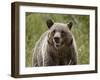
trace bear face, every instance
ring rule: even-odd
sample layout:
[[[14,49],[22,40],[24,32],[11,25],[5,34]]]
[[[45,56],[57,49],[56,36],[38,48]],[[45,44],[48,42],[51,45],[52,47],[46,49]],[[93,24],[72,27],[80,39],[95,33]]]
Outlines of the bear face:
[[[68,24],[60,23],[55,23],[51,20],[48,20],[47,23],[48,29],[49,27],[48,39],[48,43],[54,46],[54,48],[59,49],[63,48],[64,47],[68,47],[72,44],[73,40],[73,37],[71,31],[72,26],[72,22],[66,23]]]

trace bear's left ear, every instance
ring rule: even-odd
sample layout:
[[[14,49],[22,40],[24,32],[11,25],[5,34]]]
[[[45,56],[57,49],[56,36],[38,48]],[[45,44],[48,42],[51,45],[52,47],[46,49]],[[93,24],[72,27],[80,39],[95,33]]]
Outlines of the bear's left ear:
[[[54,23],[50,18],[49,20],[48,18],[47,23],[48,28],[52,28],[51,27]]]
[[[69,29],[71,30],[71,29],[73,25],[73,24],[74,23],[70,22],[67,24]]]

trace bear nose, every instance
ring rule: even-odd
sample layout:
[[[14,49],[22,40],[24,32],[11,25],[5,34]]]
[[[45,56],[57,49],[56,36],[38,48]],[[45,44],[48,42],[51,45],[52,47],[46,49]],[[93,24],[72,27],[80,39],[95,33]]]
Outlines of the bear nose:
[[[60,38],[58,37],[54,37],[55,42],[58,43],[60,42]]]

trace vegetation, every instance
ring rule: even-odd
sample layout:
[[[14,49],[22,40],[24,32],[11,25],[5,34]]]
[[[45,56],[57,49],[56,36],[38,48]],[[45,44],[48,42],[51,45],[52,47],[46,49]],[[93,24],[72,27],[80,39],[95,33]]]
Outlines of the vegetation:
[[[48,30],[46,23],[47,18],[48,19],[51,19],[55,21],[53,22],[59,22],[66,23],[70,21],[72,21],[74,26],[73,25],[72,32],[75,37],[77,47],[78,53],[78,64],[89,64],[89,16],[87,15],[69,15],[65,14],[67,15],[63,14],[52,14],[36,13],[28,13],[27,11],[26,16],[26,67],[31,67],[32,65],[32,55],[36,41],[38,40],[41,35],[41,34],[47,30]]]

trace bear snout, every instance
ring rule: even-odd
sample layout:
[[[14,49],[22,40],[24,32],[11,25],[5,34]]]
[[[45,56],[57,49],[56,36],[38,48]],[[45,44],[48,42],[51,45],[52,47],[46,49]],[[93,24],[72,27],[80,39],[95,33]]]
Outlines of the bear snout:
[[[60,43],[60,38],[58,37],[54,37],[54,41],[57,43]]]
[[[60,43],[61,41],[61,36],[60,32],[55,32],[54,37],[54,42],[56,43]]]

